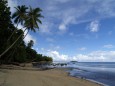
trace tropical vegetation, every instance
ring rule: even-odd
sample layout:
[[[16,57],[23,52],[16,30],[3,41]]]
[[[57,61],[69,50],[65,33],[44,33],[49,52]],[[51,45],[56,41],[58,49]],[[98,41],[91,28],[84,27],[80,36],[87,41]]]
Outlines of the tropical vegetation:
[[[38,54],[32,47],[34,44],[33,40],[31,40],[26,44],[24,41],[24,39],[30,30],[31,31],[36,32],[37,28],[39,31],[39,24],[42,24],[42,21],[40,19],[44,17],[41,14],[42,10],[39,8],[26,7],[25,5],[15,7],[16,11],[12,16],[11,14],[10,7],[8,7],[7,2],[8,1],[2,0],[0,2],[0,64],[8,64],[16,62],[19,63],[27,62],[31,62],[48,61],[53,61],[53,59],[51,57],[45,56],[41,54]],[[23,28],[18,28],[18,26],[19,24],[23,26]],[[26,32],[27,32],[25,36],[24,33]]]

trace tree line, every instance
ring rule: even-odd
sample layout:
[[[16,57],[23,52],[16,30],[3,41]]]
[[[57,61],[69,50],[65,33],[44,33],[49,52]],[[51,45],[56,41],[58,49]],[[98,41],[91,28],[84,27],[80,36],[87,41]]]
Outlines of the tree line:
[[[17,11],[12,14],[14,15],[11,15],[10,7],[8,7],[8,4],[6,0],[1,0],[0,3],[0,64],[9,64],[15,62],[21,63],[26,62],[30,62],[49,61],[53,61],[53,59],[51,57],[45,56],[41,54],[39,54],[33,49],[32,48],[33,44],[34,44],[33,40],[31,40],[26,44],[24,41],[24,39],[30,30],[31,31],[36,32],[38,29],[39,31],[39,24],[42,24],[41,20],[39,19],[43,18],[42,13],[41,15],[42,10],[39,8],[33,8],[30,6],[28,7],[24,5],[15,7],[16,10]],[[17,27],[21,24],[23,27],[24,28],[19,28]],[[26,35],[23,34],[26,32]]]

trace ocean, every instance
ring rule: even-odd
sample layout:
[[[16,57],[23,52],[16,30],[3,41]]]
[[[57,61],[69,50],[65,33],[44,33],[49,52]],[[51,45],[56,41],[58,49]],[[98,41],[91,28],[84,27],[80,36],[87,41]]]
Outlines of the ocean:
[[[106,86],[115,86],[115,62],[81,62],[71,63],[72,62],[68,63],[67,67],[69,67],[72,69],[70,70],[69,71],[70,75],[76,77],[78,77],[86,79],[100,83],[104,84]]]

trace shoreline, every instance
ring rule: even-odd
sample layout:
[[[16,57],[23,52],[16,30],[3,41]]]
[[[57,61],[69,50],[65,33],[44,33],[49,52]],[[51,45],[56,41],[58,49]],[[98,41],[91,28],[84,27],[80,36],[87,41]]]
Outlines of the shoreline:
[[[70,74],[68,71],[68,75],[73,77],[85,80],[98,84],[102,86],[109,86],[105,84],[92,79],[89,79],[82,77],[71,75]],[[75,69],[82,70],[78,68],[77,68]],[[83,71],[85,71],[84,69]],[[69,68],[68,67],[68,69],[69,69]],[[71,69],[71,68],[70,67],[70,69]]]
[[[68,71],[67,73],[69,77],[73,77],[84,80],[91,82],[92,82],[101,86],[108,86],[105,84],[91,79],[87,79],[83,77],[74,76],[70,75],[70,73]],[[69,69],[68,67],[67,69]],[[71,68],[70,67],[70,69],[71,69]],[[65,70],[65,72],[66,72],[66,71]]]
[[[1,84],[4,83],[4,84],[9,85],[10,83],[10,86],[33,86],[31,85],[36,86],[72,86],[70,85],[75,86],[103,86],[99,84],[85,79],[75,78],[77,77],[70,76],[68,72],[65,72],[69,69],[65,68],[53,68],[55,69],[50,69],[42,71],[36,70],[38,71],[31,70],[33,71],[29,70],[17,70],[13,69],[15,70],[11,69],[12,70],[8,69],[0,69],[0,86],[1,85],[2,86]],[[6,72],[2,72],[1,74],[1,70],[3,71],[7,71]],[[6,80],[5,78],[6,76]],[[3,82],[6,81],[5,82],[5,83]],[[22,83],[23,82],[25,83]]]
[[[91,79],[85,79],[87,80],[98,84],[102,86],[109,86],[105,84]]]
[[[82,77],[72,76],[73,77],[81,79],[86,80],[90,82],[92,82],[100,85],[100,86],[109,86],[100,82],[91,79],[81,78]],[[70,75],[71,76],[71,75]]]

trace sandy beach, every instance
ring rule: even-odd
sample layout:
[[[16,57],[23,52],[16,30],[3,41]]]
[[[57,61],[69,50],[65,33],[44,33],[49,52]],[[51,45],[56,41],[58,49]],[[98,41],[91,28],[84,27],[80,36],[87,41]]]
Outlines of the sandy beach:
[[[1,69],[0,72],[0,86],[100,86],[100,85],[83,79],[76,78],[69,76],[68,75],[65,71],[58,69],[52,69],[43,71],[39,71],[23,70],[11,70]]]

